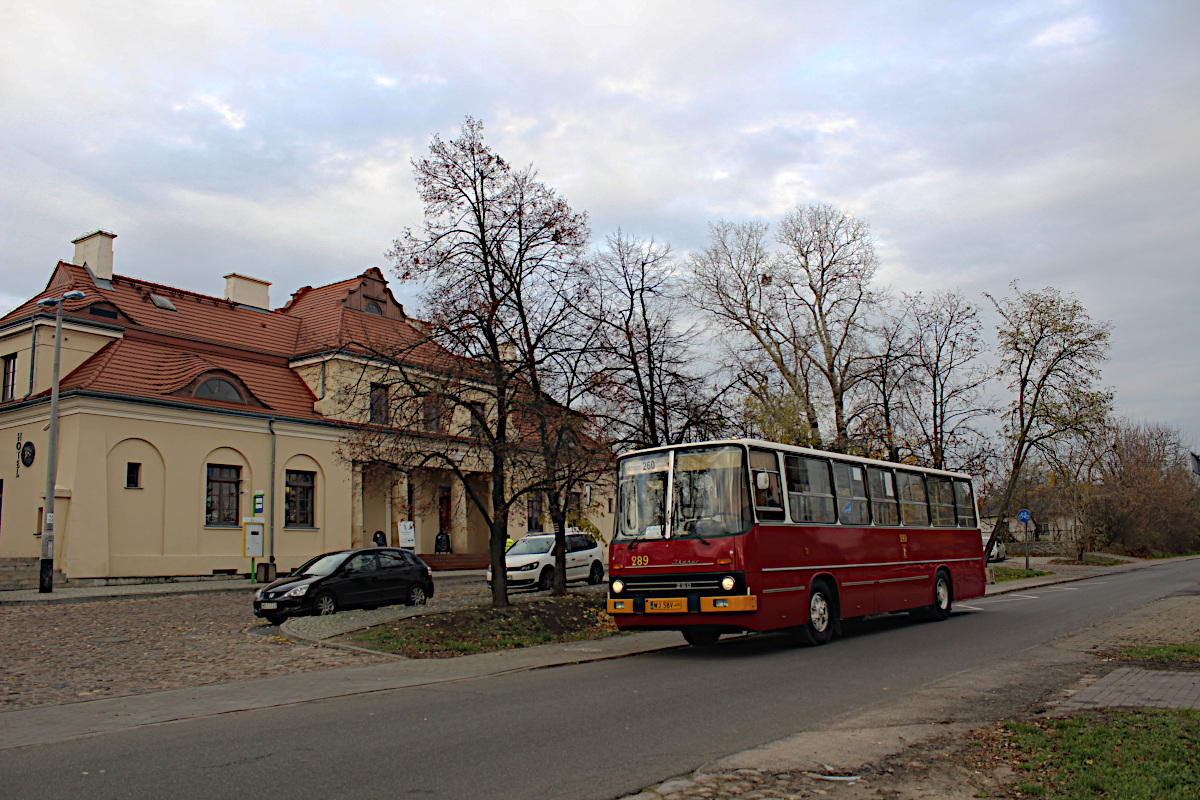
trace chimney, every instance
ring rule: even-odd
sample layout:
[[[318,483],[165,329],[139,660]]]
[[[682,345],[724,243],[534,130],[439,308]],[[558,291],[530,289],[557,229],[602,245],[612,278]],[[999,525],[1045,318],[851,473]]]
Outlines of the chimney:
[[[269,310],[269,290],[270,282],[234,273],[230,273],[224,276],[226,280],[225,299],[235,304],[263,310]]]
[[[102,230],[98,230],[73,240],[75,247],[73,263],[79,266],[86,264],[95,278],[103,280],[111,280],[113,273],[113,241],[117,234]]]

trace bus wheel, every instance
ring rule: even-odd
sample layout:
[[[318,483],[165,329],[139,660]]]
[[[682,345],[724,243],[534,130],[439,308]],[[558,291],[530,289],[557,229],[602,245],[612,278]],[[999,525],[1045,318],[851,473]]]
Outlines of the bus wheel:
[[[835,621],[835,608],[831,593],[826,582],[816,582],[813,586],[810,595],[807,624],[802,628],[808,643],[815,646],[827,643],[832,637]]]
[[[684,629],[682,634],[686,642],[693,647],[710,647],[716,645],[719,639],[721,634],[717,631],[709,629]]]
[[[938,621],[947,619],[950,615],[952,603],[952,583],[947,570],[941,569],[936,573],[935,584],[934,604],[928,608],[927,615],[929,619]]]

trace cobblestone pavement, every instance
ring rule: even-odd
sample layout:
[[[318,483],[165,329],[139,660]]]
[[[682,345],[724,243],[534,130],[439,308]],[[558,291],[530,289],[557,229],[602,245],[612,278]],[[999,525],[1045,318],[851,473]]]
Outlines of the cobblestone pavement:
[[[0,606],[0,711],[274,676],[298,672],[381,663],[384,657],[292,644],[275,635],[276,629],[252,617],[251,595],[248,591],[116,599],[80,604]]]
[[[397,657],[292,643],[280,635],[280,629],[252,616],[251,590],[111,598],[90,602],[0,606],[0,711],[51,705],[313,671],[385,663]],[[311,623],[321,638],[406,616],[452,610],[488,602],[490,593],[481,577],[438,580],[434,599],[425,607],[388,606],[370,611],[348,611],[326,617],[298,617],[285,624]],[[544,593],[511,594],[513,602],[525,602],[544,597]],[[570,591],[606,589],[601,587],[572,587]]]

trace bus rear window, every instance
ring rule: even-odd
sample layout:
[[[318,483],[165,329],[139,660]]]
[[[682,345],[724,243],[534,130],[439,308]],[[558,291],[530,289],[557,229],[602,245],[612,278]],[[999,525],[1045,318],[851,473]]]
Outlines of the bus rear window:
[[[977,523],[971,482],[961,480],[954,480],[954,486],[955,502],[957,514],[957,524],[961,527],[975,527]]]

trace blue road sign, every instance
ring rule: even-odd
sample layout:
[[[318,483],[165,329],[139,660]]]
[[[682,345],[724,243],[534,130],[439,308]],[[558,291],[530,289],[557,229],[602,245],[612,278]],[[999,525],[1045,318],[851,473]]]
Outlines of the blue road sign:
[[[1031,515],[1028,509],[1020,509],[1017,515],[1017,519],[1023,523],[1031,521]]]

